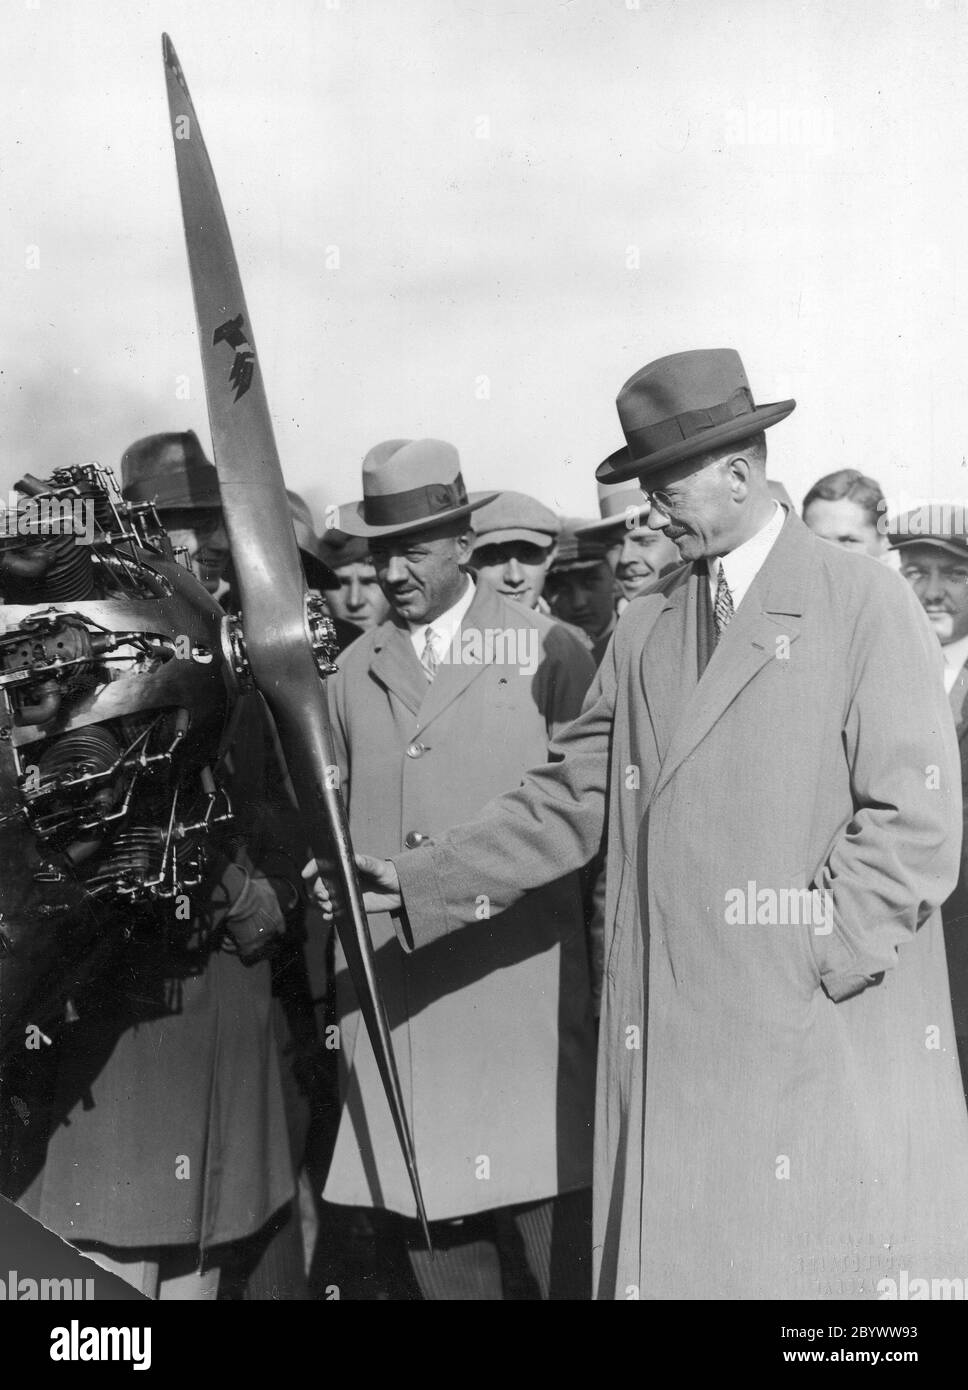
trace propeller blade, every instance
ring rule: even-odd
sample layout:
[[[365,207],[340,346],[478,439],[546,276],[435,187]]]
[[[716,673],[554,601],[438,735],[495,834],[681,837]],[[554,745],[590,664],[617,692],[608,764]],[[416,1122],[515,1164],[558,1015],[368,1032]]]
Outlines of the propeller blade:
[[[246,653],[255,683],[273,714],[313,851],[319,863],[336,868],[343,895],[334,919],[389,1103],[428,1247],[430,1235],[386,1012],[377,978],[370,932],[354,862],[345,809],[340,791],[330,721],[306,619],[306,590],[250,320],[221,199],[186,81],[170,39],[163,35],[163,53],[176,162],[215,462],[244,618]]]

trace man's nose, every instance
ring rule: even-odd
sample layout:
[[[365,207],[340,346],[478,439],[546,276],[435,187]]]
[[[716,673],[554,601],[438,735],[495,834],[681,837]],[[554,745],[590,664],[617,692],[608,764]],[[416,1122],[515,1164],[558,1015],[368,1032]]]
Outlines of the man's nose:
[[[398,584],[406,578],[406,568],[402,557],[397,556],[393,556],[388,560],[386,575],[386,583],[390,585]]]
[[[362,591],[361,586],[357,577],[353,576],[349,589],[347,599],[347,606],[355,609],[362,605]]]
[[[926,604],[930,603],[935,604],[942,602],[945,597],[945,588],[939,571],[931,570],[921,582],[921,589],[920,596],[922,603]]]
[[[646,521],[649,528],[653,530],[663,530],[669,523],[671,519],[667,513],[663,511],[660,505],[653,498]]]
[[[516,583],[520,583],[523,579],[523,573],[520,564],[516,558],[512,557],[506,564],[505,569],[505,578],[507,582]]]
[[[627,564],[636,558],[637,549],[630,535],[624,535],[618,563],[621,565]]]

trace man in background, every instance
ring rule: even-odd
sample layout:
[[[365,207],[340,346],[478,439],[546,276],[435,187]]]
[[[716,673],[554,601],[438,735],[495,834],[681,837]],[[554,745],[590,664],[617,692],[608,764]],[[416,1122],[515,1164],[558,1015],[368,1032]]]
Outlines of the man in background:
[[[152,1299],[189,1300],[217,1298],[223,1272],[243,1261],[251,1267],[292,1206],[294,1184],[273,1018],[269,961],[246,954],[258,937],[270,941],[285,932],[284,914],[274,887],[258,867],[254,829],[247,822],[259,776],[242,729],[250,707],[245,707],[226,765],[227,781],[240,818],[228,834],[212,836],[213,870],[192,901],[192,920],[179,928],[169,904],[159,903],[106,969],[75,999],[77,1016],[61,1039],[55,1117],[42,1172],[23,1198],[25,1209]],[[227,592],[228,543],[221,516],[217,474],[193,433],[152,435],[133,444],[122,458],[122,491],[127,501],[153,503],[211,595]],[[294,1279],[303,1276],[297,1254]]]
[[[968,570],[968,518],[963,507],[932,507],[906,514],[891,525],[890,540],[900,559],[900,575],[912,586],[939,641],[944,659],[943,679],[958,737],[964,803],[968,804]],[[961,866],[958,884],[942,910],[955,1029],[963,1080],[968,1095],[968,847],[963,837]]]
[[[327,592],[327,603],[334,617],[353,624],[361,630],[367,631],[381,623],[387,617],[388,605],[380,587],[365,538],[350,536],[334,527],[325,531],[319,541],[319,557],[333,570],[338,581],[338,587]]]
[[[606,547],[601,539],[578,535],[589,523],[580,519],[569,519],[564,522],[553,561],[548,574],[545,591],[552,614],[566,624],[572,624],[583,630],[591,643],[594,662],[600,664],[615,626],[614,579],[606,554]]]
[[[648,526],[649,501],[634,479],[623,483],[597,483],[601,519],[580,527],[577,532],[579,539],[601,541],[606,546],[606,556],[615,578],[616,613],[620,616],[629,602],[644,592],[679,563],[678,551],[665,534]],[[613,458],[628,454],[623,447]]]
[[[489,583],[505,598],[529,608],[547,612],[542,596],[548,571],[554,557],[556,540],[562,527],[558,516],[534,497],[512,491],[503,491],[476,511],[474,517],[474,547],[469,564],[474,572]],[[471,494],[471,502],[475,501],[478,494]]]
[[[889,547],[886,531],[885,499],[878,482],[854,469],[842,469],[820,478],[804,496],[802,508],[802,520],[815,534],[842,547],[883,559]]]

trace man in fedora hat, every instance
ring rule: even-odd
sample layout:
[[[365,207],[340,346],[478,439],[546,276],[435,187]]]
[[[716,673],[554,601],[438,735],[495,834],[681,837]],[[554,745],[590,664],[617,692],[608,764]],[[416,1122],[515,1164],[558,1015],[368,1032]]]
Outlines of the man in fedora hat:
[[[600,521],[585,524],[577,533],[580,539],[599,539],[605,544],[607,558],[615,579],[616,612],[620,615],[631,600],[649,589],[663,575],[679,564],[679,556],[674,544],[661,532],[648,527],[649,500],[633,480],[616,483],[598,483]]]
[[[195,433],[189,432],[156,434],[137,440],[124,452],[121,463],[122,494],[127,501],[152,503],[163,523],[173,547],[184,554],[188,564],[209,592],[220,601],[227,595],[230,587],[226,574],[230,554],[228,538],[223,519],[217,469],[207,458]]]
[[[637,475],[650,500],[649,525],[673,538],[684,563],[623,615],[582,714],[556,742],[551,759],[472,822],[388,863],[364,859],[365,883],[387,909],[406,908],[396,927],[403,948],[458,953],[482,895],[493,912],[512,907],[551,875],[584,862],[607,826],[607,938],[595,1133],[595,1241],[599,1298],[878,1298],[914,1273],[960,1277],[968,1241],[968,1119],[959,1081],[939,910],[957,880],[961,834],[960,767],[935,638],[914,595],[883,565],[820,540],[769,494],[764,431],[792,413],[794,401],[756,406],[738,353],[719,348],[664,357],[633,375],[617,397],[629,462],[598,471],[604,482]]]
[[[911,586],[940,642],[943,659],[943,683],[954,720],[960,755],[963,805],[968,808],[968,582],[968,513],[964,506],[926,505],[894,519],[885,529],[883,505],[880,512],[881,529],[900,562],[900,574]],[[955,1026],[964,1087],[968,1096],[968,893],[968,835],[964,835],[958,884],[943,908],[944,932]]]
[[[579,1297],[590,1292],[589,1182],[594,1056],[588,969],[577,875],[567,872],[530,897],[512,932],[487,927],[487,902],[478,903],[481,929],[463,950],[435,949],[407,958],[398,951],[389,916],[369,917],[436,1253],[430,1262],[416,1220],[412,1194],[371,1049],[345,969],[337,966],[344,1104],[324,1197],[330,1202],[399,1213],[416,1283],[425,1298]],[[527,766],[546,758],[550,738],[578,713],[594,669],[576,638],[554,621],[505,598],[469,574],[474,516],[495,494],[468,499],[454,446],[427,439],[386,441],[363,460],[363,501],[340,509],[338,529],[366,539],[391,615],[345,652],[338,674],[326,682],[354,845],[383,856],[429,841],[519,781]],[[523,1244],[525,1265],[512,1256]]]

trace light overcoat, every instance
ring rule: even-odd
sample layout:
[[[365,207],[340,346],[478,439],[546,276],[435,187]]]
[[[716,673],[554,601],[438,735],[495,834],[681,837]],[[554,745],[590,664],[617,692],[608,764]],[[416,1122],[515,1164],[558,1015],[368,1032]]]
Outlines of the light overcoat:
[[[371,915],[370,924],[429,1218],[433,1221],[544,1198],[590,1185],[595,1057],[587,951],[577,875],[563,868],[546,887],[527,896],[513,912],[513,930],[488,922],[485,900],[474,905],[479,930],[460,942],[444,942],[409,957],[398,949],[389,915]],[[383,857],[400,851],[413,834],[432,837],[477,814],[489,799],[518,785],[529,767],[546,759],[552,736],[578,714],[594,673],[591,657],[572,633],[540,614],[508,602],[480,580],[452,654],[429,685],[405,626],[391,620],[363,635],[340,656],[340,672],[327,683],[354,849]],[[330,1201],[416,1214],[411,1190],[367,1035],[360,1025],[356,1000],[341,959],[336,962],[344,1106],[324,1196]]]
[[[461,950],[479,893],[501,908],[550,875],[586,861],[608,820],[606,972],[600,1038],[595,1145],[596,1284],[598,1298],[872,1298],[890,1290],[880,1279],[968,1276],[968,1124],[959,1079],[939,907],[956,883],[961,839],[960,772],[951,713],[944,695],[938,642],[908,586],[885,566],[821,541],[790,515],[699,681],[696,666],[697,583],[707,583],[704,564],[683,566],[626,609],[582,714],[552,750],[563,759],[530,773],[523,786],[436,844],[396,858],[414,943]],[[812,888],[797,916],[791,889]]]

